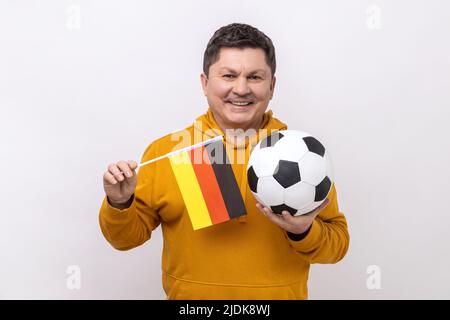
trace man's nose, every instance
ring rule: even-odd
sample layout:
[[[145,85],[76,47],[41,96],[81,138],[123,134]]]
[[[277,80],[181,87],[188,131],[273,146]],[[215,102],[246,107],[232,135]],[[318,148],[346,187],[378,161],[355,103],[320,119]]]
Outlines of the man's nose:
[[[233,89],[234,93],[241,96],[244,96],[250,93],[250,89],[248,85],[247,80],[245,77],[241,77],[237,79],[236,80]]]

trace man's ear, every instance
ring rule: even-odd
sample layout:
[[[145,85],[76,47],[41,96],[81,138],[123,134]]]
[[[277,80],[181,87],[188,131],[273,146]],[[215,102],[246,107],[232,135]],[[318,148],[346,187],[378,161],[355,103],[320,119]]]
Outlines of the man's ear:
[[[207,87],[208,79],[205,73],[201,73],[200,78],[203,91],[205,96],[207,96]]]
[[[272,99],[274,92],[276,80],[275,74],[272,78],[270,88],[270,100]]]

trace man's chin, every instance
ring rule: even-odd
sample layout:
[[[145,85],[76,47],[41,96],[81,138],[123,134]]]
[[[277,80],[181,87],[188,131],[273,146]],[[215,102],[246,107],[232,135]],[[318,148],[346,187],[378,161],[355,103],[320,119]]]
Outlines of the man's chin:
[[[254,114],[252,113],[248,113],[238,112],[236,113],[232,112],[227,114],[227,119],[228,123],[232,125],[235,128],[246,128],[249,124],[253,122]]]

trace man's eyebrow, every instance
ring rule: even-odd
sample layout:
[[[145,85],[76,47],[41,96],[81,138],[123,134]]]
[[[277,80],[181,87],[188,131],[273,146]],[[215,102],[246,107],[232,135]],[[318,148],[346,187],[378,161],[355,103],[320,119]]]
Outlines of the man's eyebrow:
[[[230,68],[226,67],[223,67],[218,70],[220,71],[228,71],[234,73],[238,73],[238,72]],[[257,69],[252,71],[248,74],[254,74],[260,72],[264,74],[267,72],[263,69]]]

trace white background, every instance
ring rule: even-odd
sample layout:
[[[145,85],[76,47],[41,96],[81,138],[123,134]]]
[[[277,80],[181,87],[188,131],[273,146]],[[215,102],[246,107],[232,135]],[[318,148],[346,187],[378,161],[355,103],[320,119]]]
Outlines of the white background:
[[[159,227],[145,245],[128,252],[115,251],[102,237],[98,224],[98,211],[103,198],[102,175],[109,163],[122,159],[139,159],[147,145],[156,138],[188,125],[208,107],[199,82],[205,45],[216,29],[232,22],[248,23],[265,32],[275,43],[278,64],[275,96],[270,105],[275,115],[295,129],[311,132],[325,143],[333,157],[340,208],[348,219],[351,241],[349,253],[338,265],[312,265],[309,286],[311,299],[413,299],[450,298],[449,211],[447,203],[450,180],[449,122],[450,116],[450,3],[444,0],[336,1],[170,1],[54,0],[40,1],[0,0],[0,95],[1,121],[0,298],[51,299],[165,299],[161,284],[161,257],[162,237]],[[81,289],[72,291],[66,286],[69,265],[78,265],[81,271]],[[377,265],[381,273],[381,289],[369,289],[367,267]]]

